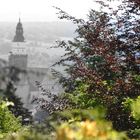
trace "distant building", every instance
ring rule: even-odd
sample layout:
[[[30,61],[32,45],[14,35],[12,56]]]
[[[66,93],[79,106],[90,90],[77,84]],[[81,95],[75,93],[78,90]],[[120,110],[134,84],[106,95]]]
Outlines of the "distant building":
[[[39,86],[38,88],[37,82],[41,84],[45,90],[46,89],[51,90],[51,92],[55,94],[60,92],[63,91],[63,90],[60,85],[56,84],[56,80],[53,79],[55,79],[51,74],[50,70],[47,68],[42,67],[44,66],[40,66],[36,64],[29,65],[29,59],[31,59],[29,52],[29,48],[28,42],[25,42],[25,39],[23,33],[23,29],[22,24],[19,17],[19,21],[17,24],[16,29],[16,33],[12,42],[12,49],[9,55],[9,66],[17,68],[22,71],[21,72],[19,76],[20,80],[20,81],[15,84],[16,89],[17,89],[15,94],[20,97],[25,107],[31,110],[32,110],[33,113],[35,113],[35,120],[41,120],[44,114],[44,111],[40,110],[36,110],[34,109],[36,105],[31,104],[31,100],[32,101],[34,97],[42,97],[42,93],[41,95],[42,90]],[[46,116],[46,111],[45,114]]]
[[[19,21],[16,27],[16,33],[14,37],[12,47],[12,51],[10,52],[9,61],[9,65],[12,66],[13,66],[22,70],[22,69],[26,70],[27,69],[28,57],[27,53],[26,52],[26,48],[24,44],[26,43],[24,41],[23,30],[22,24],[19,17]]]
[[[17,88],[16,93],[17,96],[21,97],[22,100],[24,104],[27,108],[30,108],[30,104],[29,101],[31,101],[32,93],[32,92],[37,95],[38,93],[39,95],[39,90],[36,85],[35,81],[37,81],[42,82],[47,72],[47,68],[40,68],[32,67],[28,66],[28,54],[27,50],[28,44],[25,40],[23,33],[23,29],[22,24],[20,19],[19,17],[19,22],[17,23],[16,30],[14,38],[12,42],[12,49],[9,56],[9,65],[10,67],[14,67],[20,70],[21,70],[21,72],[19,76],[20,80],[20,81],[16,83],[15,87]]]
[[[16,35],[14,37],[13,42],[24,42],[23,29],[22,24],[20,20],[20,19],[19,17],[19,21],[16,27]]]

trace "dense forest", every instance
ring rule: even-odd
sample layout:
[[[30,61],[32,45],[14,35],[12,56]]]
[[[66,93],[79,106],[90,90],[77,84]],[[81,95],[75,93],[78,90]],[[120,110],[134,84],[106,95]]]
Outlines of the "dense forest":
[[[14,82],[18,81],[19,70],[15,68],[8,68],[3,60],[0,65],[0,96],[0,139],[9,140],[139,140],[140,138],[140,56],[140,0],[121,0],[121,3],[115,11],[110,5],[110,0],[98,0],[97,2],[100,6],[100,11],[98,11],[91,9],[88,15],[88,20],[78,19],[74,17],[57,7],[55,7],[58,11],[58,15],[60,19],[65,19],[69,20],[75,24],[77,36],[69,41],[57,41],[54,48],[64,48],[66,52],[59,62],[56,62],[52,67],[52,74],[59,78],[60,83],[64,89],[64,93],[57,95],[52,94],[51,91],[46,91],[42,86],[42,93],[48,98],[36,98],[33,102],[38,103],[38,106],[47,112],[46,119],[39,122],[34,122],[31,114],[23,105],[20,98],[16,97],[15,92]],[[54,68],[59,65],[64,67],[65,74],[61,73]],[[41,86],[39,82],[37,86]]]

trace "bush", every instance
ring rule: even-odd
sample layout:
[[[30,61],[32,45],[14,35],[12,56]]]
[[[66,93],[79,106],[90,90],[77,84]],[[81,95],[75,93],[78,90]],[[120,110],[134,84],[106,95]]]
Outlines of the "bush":
[[[121,133],[116,131],[112,128],[112,124],[104,119],[105,115],[105,112],[103,108],[100,107],[95,109],[89,110],[75,111],[71,111],[71,117],[72,119],[67,122],[62,123],[57,129],[56,136],[56,140],[127,140],[127,136],[122,131]]]
[[[41,133],[34,131],[36,130],[26,129],[22,129],[24,130],[20,131],[17,133],[9,135],[5,140],[49,140],[48,137],[49,136],[43,135]]]
[[[21,128],[21,124],[19,118],[17,118],[9,111],[8,106],[13,105],[13,103],[11,102],[0,101],[0,138],[3,138],[10,133],[16,132]]]

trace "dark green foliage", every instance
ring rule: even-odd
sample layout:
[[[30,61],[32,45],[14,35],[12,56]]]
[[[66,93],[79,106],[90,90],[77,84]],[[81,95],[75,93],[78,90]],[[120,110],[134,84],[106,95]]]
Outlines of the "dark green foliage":
[[[3,95],[4,93],[4,97],[6,100],[7,98],[9,102],[10,101],[14,103],[14,106],[10,106],[9,108],[16,117],[21,117],[22,123],[23,124],[25,124],[23,125],[31,123],[32,120],[31,113],[28,111],[29,110],[23,107],[23,103],[22,103],[20,98],[15,95],[15,89],[12,83],[10,81],[7,85],[6,90],[4,90]]]
[[[135,126],[132,130],[128,131],[128,135],[132,138],[138,138],[139,140],[140,136],[140,124],[139,126],[140,122],[140,110],[139,112],[140,104],[140,96],[139,96],[135,99],[127,98],[123,103],[124,109],[128,112],[130,113],[130,117],[133,118],[133,121],[136,127]]]
[[[89,109],[91,109],[99,105],[99,103],[96,99],[92,93],[88,93],[87,95],[87,90],[89,87],[89,86],[83,83],[78,82],[78,86],[76,87],[75,91],[71,92],[73,93],[67,94],[66,94],[67,96],[66,97],[71,100],[71,101],[73,104],[73,108]]]
[[[31,121],[31,113],[27,110],[29,109],[24,108],[23,105],[23,104],[20,98],[15,95],[15,93],[16,89],[14,85],[20,80],[19,78],[19,74],[24,72],[25,74],[25,71],[22,71],[16,68],[12,67],[8,67],[6,62],[0,61],[0,67],[1,65],[0,70],[0,96],[4,99],[2,100],[7,100],[13,102],[14,104],[14,106],[10,106],[8,107],[12,112],[15,116],[16,117],[21,117],[22,124],[29,124]]]

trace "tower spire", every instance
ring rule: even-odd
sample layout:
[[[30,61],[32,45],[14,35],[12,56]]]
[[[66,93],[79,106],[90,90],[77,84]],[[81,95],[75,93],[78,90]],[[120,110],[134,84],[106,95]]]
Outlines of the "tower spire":
[[[19,12],[19,24],[21,21],[20,16],[21,18],[21,12]]]
[[[13,42],[24,42],[23,29],[20,17],[19,15],[19,22],[17,23],[16,30],[16,35],[14,37]]]

